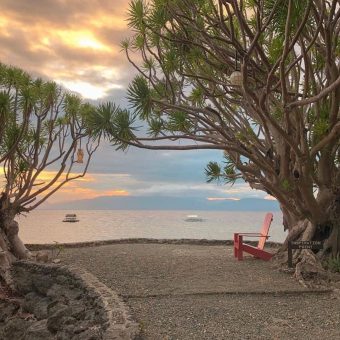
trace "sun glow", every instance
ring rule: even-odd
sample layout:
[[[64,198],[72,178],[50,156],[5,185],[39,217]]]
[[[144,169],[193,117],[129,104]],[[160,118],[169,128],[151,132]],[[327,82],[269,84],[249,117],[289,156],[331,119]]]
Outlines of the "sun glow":
[[[95,86],[89,83],[80,81],[57,80],[57,82],[62,84],[65,87],[70,90],[79,94],[83,97],[89,99],[95,100],[104,97],[106,93],[106,89],[98,86]]]
[[[68,30],[64,31],[59,31],[57,34],[62,41],[66,44],[73,47],[76,46],[82,48],[88,48],[96,50],[106,51],[110,51],[110,48],[99,41],[94,37],[93,33],[86,31],[73,31]]]

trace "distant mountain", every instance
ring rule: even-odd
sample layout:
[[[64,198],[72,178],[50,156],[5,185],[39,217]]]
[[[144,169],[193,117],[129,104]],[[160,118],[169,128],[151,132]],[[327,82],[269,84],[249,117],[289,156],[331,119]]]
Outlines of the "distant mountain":
[[[102,196],[97,198],[65,202],[56,204],[49,204],[42,208],[45,209],[74,210],[212,210],[235,211],[267,211],[280,210],[277,201],[273,201],[261,199],[246,198],[238,201],[220,200],[222,201],[209,201],[205,198],[189,197],[139,196],[133,197],[129,196],[125,197],[111,196]]]

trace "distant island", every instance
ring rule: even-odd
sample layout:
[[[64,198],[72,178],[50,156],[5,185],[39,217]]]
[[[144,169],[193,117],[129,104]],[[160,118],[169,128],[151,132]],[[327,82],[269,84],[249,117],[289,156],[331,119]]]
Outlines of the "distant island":
[[[87,199],[51,204],[47,204],[41,207],[41,209],[66,210],[153,210],[196,210],[219,211],[275,211],[279,210],[279,205],[277,201],[255,198],[246,198],[238,200],[221,200],[211,201],[204,198],[191,197],[149,196],[120,197],[114,196],[102,196],[91,199]]]

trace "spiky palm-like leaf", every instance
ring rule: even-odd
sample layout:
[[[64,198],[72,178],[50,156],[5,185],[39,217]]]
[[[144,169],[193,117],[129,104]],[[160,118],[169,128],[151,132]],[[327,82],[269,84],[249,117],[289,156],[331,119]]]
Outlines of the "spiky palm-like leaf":
[[[143,21],[146,15],[146,5],[143,0],[135,0],[131,1],[130,6],[128,11],[129,17],[128,22],[128,26],[136,30],[141,30],[142,32],[145,28]]]
[[[170,131],[177,132],[175,131],[184,132],[188,132],[192,129],[193,125],[188,117],[187,113],[177,110],[176,111],[172,111],[169,115],[169,119],[167,125],[166,123],[166,128]]]
[[[148,133],[151,137],[155,137],[159,136],[162,131],[164,128],[164,124],[163,120],[162,120],[158,118],[151,118],[149,122],[149,129]]]
[[[222,174],[221,169],[218,163],[216,162],[209,162],[206,167],[205,169],[205,173],[207,180],[208,183],[210,183],[214,181],[220,181],[223,175]]]
[[[125,150],[129,147],[129,142],[134,141],[136,138],[134,132],[137,129],[133,125],[136,119],[135,115],[130,114],[130,112],[126,110],[117,109],[113,117],[113,122],[111,135],[112,137],[112,141],[113,145],[115,145],[117,150]]]
[[[136,76],[132,82],[129,86],[127,91],[128,95],[127,97],[130,105],[135,111],[142,119],[146,119],[150,115],[152,111],[152,104],[151,95],[146,79],[141,76]]]
[[[264,11],[265,17],[269,17],[275,6],[274,14],[270,24],[271,30],[281,36],[284,35],[287,17],[288,15],[288,8],[289,0],[280,0],[277,6],[277,0],[265,0],[264,3]],[[302,18],[310,0],[300,0],[296,1],[292,0],[292,5],[290,25],[290,31],[293,33],[301,21]]]
[[[105,137],[107,137],[112,134],[114,116],[119,109],[115,104],[109,102],[107,103],[101,104],[95,109],[92,107],[85,108],[89,111],[85,115],[85,123],[86,127],[90,134],[93,138],[97,138],[103,133]]]

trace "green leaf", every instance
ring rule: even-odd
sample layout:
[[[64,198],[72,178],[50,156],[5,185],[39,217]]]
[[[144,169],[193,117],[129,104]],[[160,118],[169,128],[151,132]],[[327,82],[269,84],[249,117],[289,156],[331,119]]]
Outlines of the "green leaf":
[[[80,110],[80,109],[82,102],[81,98],[78,96],[74,94],[67,94],[64,101],[63,108],[67,116],[72,117],[76,117]]]
[[[149,129],[148,133],[151,137],[155,137],[159,136],[159,135],[162,131],[164,127],[164,121],[158,118],[151,118],[149,122]]]
[[[270,23],[270,29],[274,32],[281,36],[283,36],[285,32],[286,21],[288,16],[288,6],[289,0],[279,0],[279,4],[277,5],[272,19]],[[300,23],[304,15],[306,9],[310,0],[300,0],[296,1],[292,0],[292,7],[290,25],[290,32],[294,32]],[[275,6],[278,0],[267,0],[263,2],[264,6],[264,17],[268,18]]]
[[[201,87],[197,87],[192,90],[190,95],[189,96],[190,101],[196,106],[201,107],[203,106],[205,98],[204,97],[204,92],[202,88]]]
[[[143,21],[147,14],[147,10],[146,5],[143,0],[134,0],[130,2],[130,6],[128,12],[128,25],[129,27],[141,32],[145,30],[145,25]]]
[[[113,119],[113,124],[111,134],[111,140],[114,146],[115,145],[117,150],[122,149],[120,150],[125,150],[129,147],[129,142],[134,141],[136,138],[133,132],[137,129],[131,125],[135,122],[136,116],[132,115],[126,110],[120,110],[120,109],[115,112]]]
[[[166,125],[166,128],[170,131],[175,132],[179,131],[184,132],[190,132],[190,131],[193,127],[193,125],[189,119],[186,113],[182,111],[174,110],[176,111],[172,111],[169,115],[169,120]]]
[[[152,100],[149,88],[146,80],[143,76],[137,75],[129,86],[127,91],[128,95],[127,97],[130,104],[130,107],[134,109],[137,114],[143,119],[145,119],[151,114],[152,110]]]
[[[85,107],[86,113],[84,114],[85,124],[89,134],[94,138],[98,138],[102,133],[106,137],[111,137],[112,135],[115,114],[120,110],[115,104],[109,102],[104,104],[100,104],[95,110],[93,107]]]
[[[205,174],[207,179],[207,182],[210,183],[214,181],[220,181],[222,176],[221,171],[221,169],[217,162],[209,162],[205,170]]]
[[[282,35],[278,35],[273,38],[269,44],[268,49],[269,56],[269,60],[273,65],[281,56],[283,51],[284,41],[284,36]]]

